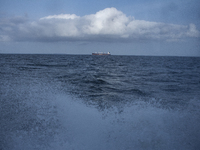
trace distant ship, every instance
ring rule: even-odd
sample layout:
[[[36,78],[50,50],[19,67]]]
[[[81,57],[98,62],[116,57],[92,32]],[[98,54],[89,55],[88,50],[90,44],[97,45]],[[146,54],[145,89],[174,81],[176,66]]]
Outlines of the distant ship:
[[[111,55],[110,52],[105,53],[103,52],[94,52],[96,53],[92,53],[92,55]]]

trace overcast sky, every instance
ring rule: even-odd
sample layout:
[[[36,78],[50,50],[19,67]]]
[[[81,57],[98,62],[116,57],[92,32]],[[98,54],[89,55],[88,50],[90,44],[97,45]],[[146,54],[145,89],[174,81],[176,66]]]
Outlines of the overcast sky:
[[[147,55],[182,56],[200,56],[200,1],[198,0],[142,0],[102,0],[100,1],[88,0],[16,0],[0,0],[0,53],[26,53],[81,54],[90,54],[93,52],[105,52],[109,51],[114,55]]]

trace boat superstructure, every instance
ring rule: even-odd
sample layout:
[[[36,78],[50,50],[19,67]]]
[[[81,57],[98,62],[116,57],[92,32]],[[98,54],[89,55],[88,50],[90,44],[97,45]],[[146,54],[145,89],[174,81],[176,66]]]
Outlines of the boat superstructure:
[[[92,55],[111,55],[110,52],[104,53],[106,52],[94,52],[96,53],[92,53]]]

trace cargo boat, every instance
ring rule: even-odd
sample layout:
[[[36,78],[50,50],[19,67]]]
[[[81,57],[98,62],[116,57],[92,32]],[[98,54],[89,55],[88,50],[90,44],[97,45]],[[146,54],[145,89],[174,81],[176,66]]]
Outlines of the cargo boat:
[[[103,52],[94,52],[96,53],[92,53],[92,55],[111,55],[110,52],[105,53]]]

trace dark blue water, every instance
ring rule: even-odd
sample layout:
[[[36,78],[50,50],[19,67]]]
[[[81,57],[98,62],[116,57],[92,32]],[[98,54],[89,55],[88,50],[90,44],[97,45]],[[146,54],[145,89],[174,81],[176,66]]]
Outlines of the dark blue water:
[[[0,149],[5,150],[17,150],[28,149],[41,150],[45,149],[52,150],[56,149],[65,150],[103,150],[107,149],[120,150],[145,149],[155,150],[188,149],[193,150],[200,149],[200,57],[156,57],[134,56],[105,56],[73,55],[5,55],[1,54],[0,60]]]

